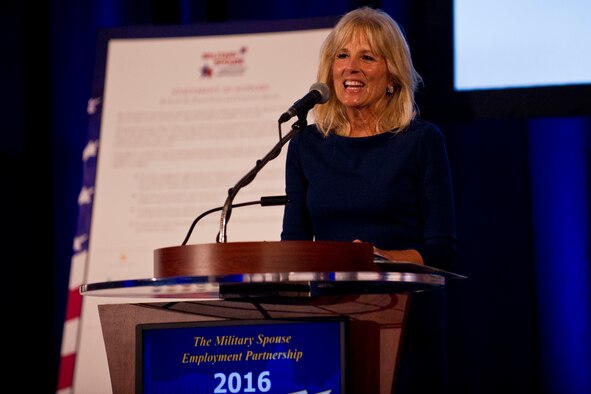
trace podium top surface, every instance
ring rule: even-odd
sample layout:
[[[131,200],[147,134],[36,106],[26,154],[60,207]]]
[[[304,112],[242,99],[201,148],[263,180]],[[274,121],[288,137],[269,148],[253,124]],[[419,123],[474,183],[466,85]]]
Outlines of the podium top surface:
[[[79,292],[85,296],[161,299],[174,298],[200,300],[237,299],[263,297],[309,297],[329,295],[376,294],[389,294],[420,291],[443,287],[447,278],[464,278],[463,276],[425,266],[408,263],[391,262],[376,258],[374,262],[381,267],[383,271],[341,272],[315,272],[251,273],[224,275],[180,276],[133,279],[82,284]]]

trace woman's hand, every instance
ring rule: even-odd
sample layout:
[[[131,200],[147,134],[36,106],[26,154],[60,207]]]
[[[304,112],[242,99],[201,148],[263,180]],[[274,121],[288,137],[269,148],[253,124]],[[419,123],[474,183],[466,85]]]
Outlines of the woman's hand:
[[[387,259],[391,261],[406,262],[414,263],[424,265],[422,257],[417,251],[413,249],[401,250],[385,250],[377,248],[373,245],[373,254]],[[356,239],[352,242],[358,243],[363,241]]]

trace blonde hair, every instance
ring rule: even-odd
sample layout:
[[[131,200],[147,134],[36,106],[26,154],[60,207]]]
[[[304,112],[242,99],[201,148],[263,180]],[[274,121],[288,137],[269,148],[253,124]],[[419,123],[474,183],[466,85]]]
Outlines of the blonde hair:
[[[381,10],[368,7],[361,7],[344,15],[339,21],[323,43],[320,55],[320,63],[317,76],[319,82],[327,83],[331,90],[331,95],[327,103],[315,107],[314,112],[316,125],[325,136],[331,131],[343,135],[350,135],[350,126],[345,115],[344,108],[336,98],[333,80],[332,69],[337,51],[348,41],[358,34],[364,35],[367,39],[372,50],[386,60],[389,78],[394,81],[394,92],[388,95],[386,107],[377,120],[376,132],[391,131],[398,132],[404,130],[417,115],[417,109],[415,101],[415,92],[421,80],[412,63],[409,48],[401,28],[390,16]]]

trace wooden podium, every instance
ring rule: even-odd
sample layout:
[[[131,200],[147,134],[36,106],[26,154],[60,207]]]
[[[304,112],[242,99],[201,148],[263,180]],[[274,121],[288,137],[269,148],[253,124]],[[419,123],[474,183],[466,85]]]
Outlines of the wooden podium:
[[[256,242],[191,245],[159,249],[154,251],[154,278],[87,284],[79,289],[84,296],[146,297],[147,303],[99,305],[99,313],[107,355],[113,393],[134,393],[136,389],[136,325],[148,323],[288,319],[347,316],[349,320],[347,386],[347,393],[392,393],[396,374],[396,364],[403,333],[408,293],[442,287],[451,273],[409,263],[396,263],[374,258],[372,245],[364,243],[317,241],[283,241],[279,242]]]

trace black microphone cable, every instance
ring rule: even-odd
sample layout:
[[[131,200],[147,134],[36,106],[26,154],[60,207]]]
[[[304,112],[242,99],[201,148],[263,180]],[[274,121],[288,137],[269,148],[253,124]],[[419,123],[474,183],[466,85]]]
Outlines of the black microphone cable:
[[[285,205],[287,202],[287,196],[283,195],[279,196],[265,196],[260,198],[260,200],[254,201],[245,202],[231,205],[232,208],[240,207],[244,206],[260,204],[262,206],[270,206]],[[198,221],[209,214],[215,212],[220,211],[224,208],[223,206],[208,210],[199,215],[192,223],[184,240],[182,243],[182,247],[186,245]]]

